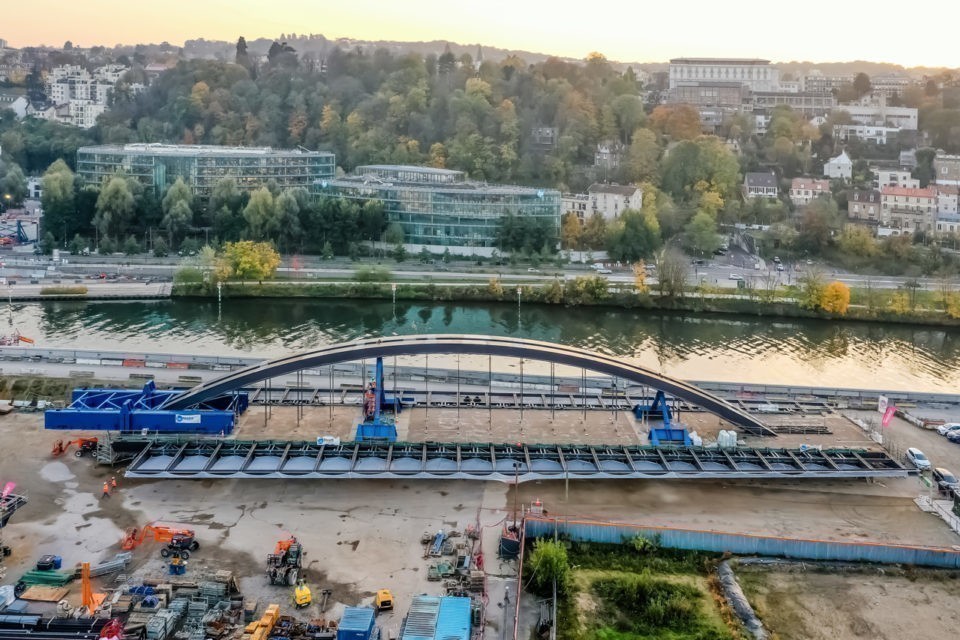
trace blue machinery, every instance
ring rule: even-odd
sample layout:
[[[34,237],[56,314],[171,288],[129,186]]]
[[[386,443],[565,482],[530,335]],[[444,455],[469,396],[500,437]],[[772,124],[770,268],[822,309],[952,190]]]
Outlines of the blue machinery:
[[[667,402],[665,394],[662,390],[658,390],[651,405],[638,404],[633,407],[633,413],[638,420],[649,419],[662,420],[662,427],[651,427],[649,437],[652,445],[657,446],[664,444],[677,444],[687,446],[692,444],[686,428],[671,428],[672,412]]]
[[[182,391],[158,391],[153,381],[148,381],[142,390],[108,389],[74,389],[69,407],[45,411],[45,428],[68,430],[103,430],[137,434],[143,430],[162,433],[228,434],[232,432],[236,417],[247,409],[249,402],[247,393],[237,393],[212,399],[188,410],[172,411],[161,408],[172,398],[181,395]]]
[[[402,411],[402,399],[398,397],[395,388],[392,395],[388,396],[385,389],[382,357],[377,357],[376,362],[374,380],[369,382],[364,392],[363,405],[363,420],[357,426],[355,440],[359,442],[368,441],[380,441],[393,442],[397,441],[396,418]]]

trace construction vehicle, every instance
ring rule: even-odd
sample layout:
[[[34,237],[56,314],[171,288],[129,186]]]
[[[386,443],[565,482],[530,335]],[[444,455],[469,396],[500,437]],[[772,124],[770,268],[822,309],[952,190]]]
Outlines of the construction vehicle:
[[[271,585],[284,585],[293,586],[297,584],[302,566],[302,557],[304,553],[301,545],[295,537],[277,542],[274,553],[268,554],[266,571]]]
[[[64,440],[59,440],[55,442],[52,451],[52,456],[57,457],[63,454],[72,446],[76,446],[77,450],[74,455],[79,458],[89,453],[93,453],[97,450],[98,441],[98,437],[80,437],[80,438],[64,442]]]
[[[294,590],[294,604],[297,609],[303,608],[309,606],[312,602],[312,592],[303,579],[300,579],[297,584]]]
[[[163,525],[149,524],[140,529],[133,527],[126,530],[121,545],[124,551],[133,550],[149,538],[166,546],[161,548],[160,555],[166,559],[175,553],[184,560],[189,559],[190,553],[195,551],[199,548],[199,544],[195,538],[195,533],[192,529],[179,528]]]
[[[385,611],[393,609],[393,599],[392,592],[387,589],[381,589],[376,592],[374,603],[375,610],[378,612]]]

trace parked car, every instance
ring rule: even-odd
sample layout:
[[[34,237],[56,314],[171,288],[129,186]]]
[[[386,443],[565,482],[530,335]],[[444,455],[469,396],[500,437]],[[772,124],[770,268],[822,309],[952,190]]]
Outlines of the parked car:
[[[940,491],[948,492],[960,488],[960,482],[954,474],[945,468],[935,468],[932,472],[932,480]]]
[[[951,442],[960,444],[960,430],[954,430],[947,433],[947,439]]]
[[[735,273],[731,273],[729,276],[729,280],[739,281],[744,279],[742,275]]]
[[[612,270],[605,268],[599,268],[601,269],[597,269],[597,273],[600,274],[613,274]]]
[[[918,469],[922,471],[927,470],[931,468],[931,464],[929,460],[921,450],[912,447],[907,450],[906,456],[907,460],[911,463]]]
[[[950,432],[960,429],[960,423],[947,423],[938,426],[937,429],[938,434],[945,436]]]
[[[526,270],[530,273],[539,273],[541,272],[540,269],[532,267],[531,267]]]
[[[784,267],[783,264],[779,263],[777,265],[777,270],[778,272],[782,272],[784,271]]]

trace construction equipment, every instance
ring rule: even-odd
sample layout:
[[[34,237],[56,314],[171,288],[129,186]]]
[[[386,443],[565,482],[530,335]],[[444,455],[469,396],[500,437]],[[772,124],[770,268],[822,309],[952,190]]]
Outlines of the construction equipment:
[[[168,558],[175,552],[184,560],[189,559],[190,553],[195,551],[200,547],[195,538],[195,533],[192,529],[178,528],[164,525],[150,524],[140,529],[133,527],[126,530],[120,547],[126,551],[133,550],[150,537],[155,541],[165,545],[160,551],[162,558]]]
[[[74,455],[79,458],[89,453],[93,453],[97,450],[98,437],[80,437],[80,438],[64,442],[62,439],[55,442],[52,451],[52,456],[57,457],[63,454],[72,446],[76,446],[77,450]]]
[[[375,609],[378,613],[379,612],[393,609],[393,599],[392,592],[387,589],[381,589],[376,592],[374,603]]]
[[[284,585],[293,586],[297,584],[302,566],[302,557],[304,553],[302,546],[295,537],[277,542],[274,553],[268,555],[266,573],[272,585]]]
[[[90,576],[90,562],[84,562],[81,566],[81,607],[87,610],[87,615],[92,617],[101,606],[106,598],[106,594],[93,592]]]
[[[312,602],[312,594],[310,589],[307,585],[305,581],[301,579],[298,581],[294,591],[294,606],[299,609],[309,606]]]

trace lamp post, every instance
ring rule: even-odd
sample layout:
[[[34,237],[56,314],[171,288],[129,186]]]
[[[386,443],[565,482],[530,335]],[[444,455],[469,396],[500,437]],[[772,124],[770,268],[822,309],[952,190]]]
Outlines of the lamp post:
[[[518,286],[517,289],[518,313],[518,329],[520,329],[522,320],[521,319],[521,306],[522,290],[522,286]]]

